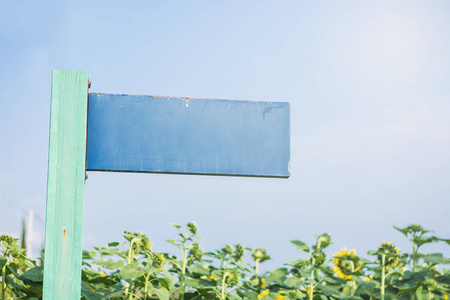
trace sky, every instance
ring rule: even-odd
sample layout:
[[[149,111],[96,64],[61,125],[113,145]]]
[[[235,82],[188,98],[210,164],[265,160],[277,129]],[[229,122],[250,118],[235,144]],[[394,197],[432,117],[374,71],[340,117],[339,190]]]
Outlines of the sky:
[[[266,248],[273,259],[266,263],[266,268],[276,267],[302,256],[288,240],[295,239],[313,243],[316,235],[328,232],[334,241],[327,254],[332,254],[342,247],[356,249],[362,257],[385,241],[391,241],[403,251],[410,251],[409,244],[393,227],[419,223],[444,238],[450,238],[450,26],[449,1],[144,1],[11,1],[2,3],[0,21],[0,232],[20,236],[22,220],[30,209],[34,211],[34,255],[38,255],[44,239],[51,77],[53,69],[90,71],[92,92],[287,102],[291,103],[291,177],[287,179],[90,172],[86,184],[83,247],[88,249],[122,239],[123,231],[139,231],[149,235],[155,250],[179,254],[165,240],[178,234],[169,222],[181,224],[194,221],[198,224],[202,247],[210,251],[231,243]],[[423,247],[424,251],[450,253],[449,245],[441,243]]]

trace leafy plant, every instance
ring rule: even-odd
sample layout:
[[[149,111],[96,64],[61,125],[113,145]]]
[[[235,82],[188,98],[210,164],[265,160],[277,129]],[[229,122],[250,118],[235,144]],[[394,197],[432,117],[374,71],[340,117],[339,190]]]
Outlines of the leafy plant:
[[[399,230],[411,241],[412,253],[402,253],[392,243],[382,242],[377,250],[367,252],[371,260],[357,256],[355,251],[344,248],[333,256],[326,253],[332,239],[327,233],[317,236],[315,243],[310,246],[299,240],[290,241],[301,251],[298,259],[272,271],[261,272],[260,264],[270,259],[265,249],[244,247],[240,244],[226,245],[220,249],[206,252],[201,248],[197,225],[191,222],[183,226],[172,224],[178,231],[177,238],[166,240],[177,248],[179,256],[153,251],[150,239],[142,233],[124,232],[124,242],[112,242],[102,247],[96,247],[91,251],[83,251],[83,261],[81,295],[86,300],[116,299],[127,300],[171,299],[176,300],[216,299],[221,300],[284,300],[303,299],[307,300],[356,299],[408,300],[413,299],[447,299],[450,292],[450,271],[444,268],[450,261],[440,253],[422,254],[418,249],[426,243],[441,242],[449,244],[449,240],[436,237],[420,226],[414,224]],[[42,299],[43,267],[25,256],[25,249],[18,245],[18,240],[4,234],[0,238],[1,299]],[[248,256],[251,262],[245,261]]]

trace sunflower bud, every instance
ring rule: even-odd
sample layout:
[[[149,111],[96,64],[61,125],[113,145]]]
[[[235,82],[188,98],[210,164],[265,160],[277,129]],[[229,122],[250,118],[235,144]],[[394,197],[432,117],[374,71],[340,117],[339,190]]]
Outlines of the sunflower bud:
[[[314,267],[317,268],[321,266],[324,262],[326,258],[326,257],[325,253],[321,250],[315,250],[312,254],[313,258],[310,260],[313,260],[314,264]]]
[[[11,245],[12,245],[15,239],[9,235],[4,234],[6,235],[1,235],[0,238],[0,242],[4,241],[6,244]]]
[[[252,256],[255,260],[256,261],[262,262],[271,258],[267,255],[266,250],[261,248],[256,248],[258,249],[254,250]]]
[[[296,290],[289,290],[289,291],[288,295],[290,299],[294,300],[295,299],[299,299],[300,295],[298,291]]]
[[[437,287],[437,282],[433,279],[428,279],[426,282],[426,283],[428,287],[428,288],[433,289]]]
[[[331,242],[331,238],[329,234],[325,233],[323,234],[321,234],[317,239],[317,248],[319,249],[323,249],[329,246]]]
[[[156,268],[160,268],[164,267],[166,263],[166,259],[164,254],[162,253],[153,253],[152,258],[152,267]]]
[[[236,262],[241,260],[244,254],[244,247],[242,245],[239,244],[235,245],[234,258],[234,259]]]
[[[195,235],[197,232],[197,227],[195,223],[193,222],[189,222],[188,224],[187,222],[187,227],[190,232]]]
[[[203,253],[201,249],[200,248],[198,243],[193,243],[189,252],[189,255],[193,257],[195,261],[200,261],[203,255]]]
[[[226,280],[227,284],[232,285],[236,285],[239,283],[239,279],[241,276],[237,269],[230,269],[226,271],[225,274],[227,274]]]
[[[412,224],[407,227],[407,229],[408,231],[414,233],[421,232],[425,231],[421,225],[417,224]]]
[[[124,234],[125,232],[124,238],[134,245],[132,245],[132,250],[136,253],[142,250],[144,250],[148,249],[148,244],[149,246],[150,242],[149,238],[145,235],[139,232],[133,233],[125,231]]]
[[[233,252],[233,248],[229,245],[226,245],[226,246],[221,249],[221,250],[225,255],[230,254],[234,253]]]

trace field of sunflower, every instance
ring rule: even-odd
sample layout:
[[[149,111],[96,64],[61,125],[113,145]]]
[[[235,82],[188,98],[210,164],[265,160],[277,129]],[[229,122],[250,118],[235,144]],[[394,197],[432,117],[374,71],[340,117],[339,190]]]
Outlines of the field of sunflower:
[[[426,230],[419,225],[413,224],[405,228],[393,227],[404,234],[411,244],[411,252],[402,253],[390,242],[383,242],[377,250],[367,252],[370,259],[358,257],[356,251],[344,249],[330,257],[324,251],[332,243],[329,234],[320,234],[312,246],[295,239],[291,241],[302,253],[303,258],[288,263],[272,271],[260,273],[260,264],[270,259],[265,249],[253,249],[239,245],[229,245],[209,253],[201,249],[195,223],[190,222],[184,227],[172,223],[179,231],[178,238],[166,240],[177,248],[177,255],[152,251],[152,244],[146,235],[139,233],[124,232],[124,243],[113,242],[104,247],[96,247],[91,251],[84,251],[81,292],[83,300],[118,299],[136,300],[140,299],[187,300],[201,299],[242,300],[348,299],[447,299],[450,292],[450,270],[444,268],[450,261],[439,253],[423,254],[419,250],[423,244],[441,242],[450,246],[450,239],[443,239],[433,235],[432,231]],[[39,263],[24,256],[25,250],[18,245],[18,239],[3,234],[0,238],[1,299],[41,299],[44,263],[43,257]],[[246,257],[251,257],[251,262],[245,262]]]

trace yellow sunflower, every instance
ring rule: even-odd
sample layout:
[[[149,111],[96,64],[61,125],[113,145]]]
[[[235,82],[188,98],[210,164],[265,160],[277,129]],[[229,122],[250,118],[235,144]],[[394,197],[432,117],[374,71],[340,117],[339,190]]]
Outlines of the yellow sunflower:
[[[382,255],[385,254],[385,260],[384,264],[388,269],[390,265],[391,266],[395,266],[397,265],[399,261],[398,261],[397,257],[393,257],[388,255],[396,255],[400,253],[400,250],[395,247],[391,242],[383,242],[377,251],[377,257],[381,267],[382,263]]]
[[[263,291],[256,297],[259,299],[261,299],[266,295],[270,293],[270,291],[271,290],[267,289]]]
[[[358,256],[356,256],[356,250],[352,250],[348,251],[346,248],[342,248],[340,253],[336,253],[332,261],[333,266],[334,264],[333,270],[337,276],[345,281],[350,280],[352,276],[351,274],[358,270],[360,266],[360,260]]]

